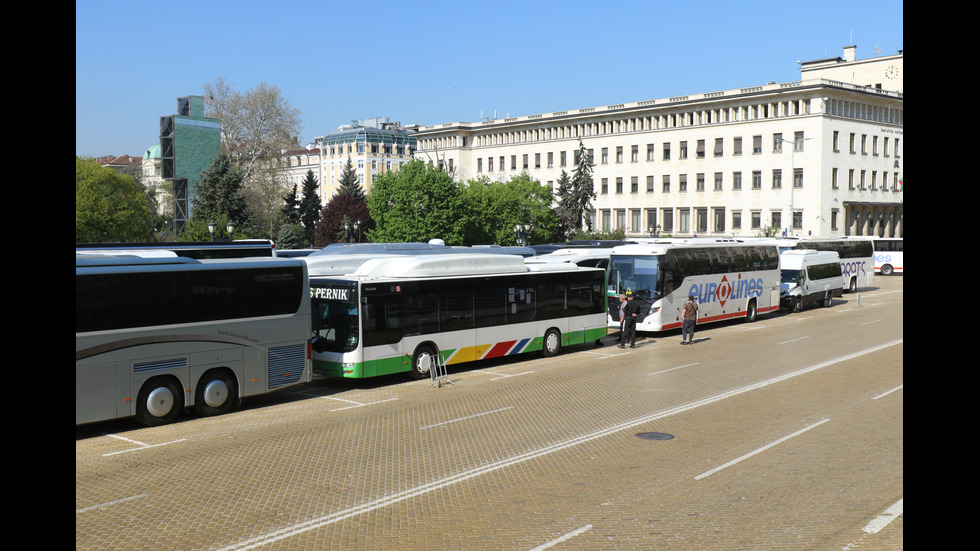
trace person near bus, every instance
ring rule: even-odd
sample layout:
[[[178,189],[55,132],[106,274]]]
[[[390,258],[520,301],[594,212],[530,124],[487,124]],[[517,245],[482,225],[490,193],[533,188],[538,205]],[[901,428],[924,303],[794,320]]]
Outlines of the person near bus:
[[[696,319],[698,306],[693,295],[689,295],[688,300],[683,306],[682,319],[682,339],[681,344],[693,344],[694,329],[696,324]]]
[[[623,294],[616,295],[620,301],[619,308],[620,333],[620,337],[621,345],[623,342],[623,334],[625,321],[624,316],[624,309],[627,303],[626,296]]]
[[[622,338],[620,348],[624,348],[628,339],[631,348],[635,348],[636,328],[637,318],[640,309],[638,304],[634,299],[632,294],[627,294],[627,300],[623,309],[623,327]]]

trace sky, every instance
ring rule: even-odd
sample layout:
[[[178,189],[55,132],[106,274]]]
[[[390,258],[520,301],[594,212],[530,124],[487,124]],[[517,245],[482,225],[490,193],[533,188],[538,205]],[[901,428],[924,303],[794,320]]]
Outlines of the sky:
[[[246,0],[175,0],[155,2],[76,0],[76,156],[138,155],[159,142],[159,117],[177,113],[177,98],[202,94],[204,84],[223,78],[241,93],[263,83],[280,88],[283,99],[300,112],[302,146],[355,120],[383,117],[406,124],[427,125],[545,113],[800,80],[799,62],[841,56],[845,45],[857,45],[857,59],[896,54],[903,48],[903,0],[795,2],[760,0],[745,2],[706,0],[691,2],[662,1],[496,0],[489,2],[375,0],[369,1],[286,3]]]

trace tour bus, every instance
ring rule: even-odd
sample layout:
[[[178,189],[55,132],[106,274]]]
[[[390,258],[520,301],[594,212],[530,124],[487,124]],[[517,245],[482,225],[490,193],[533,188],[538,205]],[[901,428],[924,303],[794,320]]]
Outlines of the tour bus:
[[[427,376],[434,360],[446,365],[538,351],[547,356],[557,354],[563,346],[596,341],[605,335],[604,270],[567,265],[529,265],[518,255],[456,254],[452,255],[405,255],[380,257],[365,261],[352,274],[329,277],[310,277],[313,315],[313,371],[322,375],[361,378],[404,372],[416,378]]]
[[[873,239],[874,253],[874,264],[875,272],[884,275],[892,275],[895,273],[904,273],[903,252],[904,254],[903,238],[877,238]]]
[[[819,251],[811,249],[794,249],[780,253],[781,291],[781,305],[795,312],[801,311],[809,303],[818,302],[827,307],[831,306],[833,298],[841,296],[843,291],[843,284],[841,262],[838,253],[830,251]]]
[[[76,425],[133,416],[143,425],[159,425],[174,421],[186,406],[201,415],[223,414],[243,398],[265,394],[311,380],[309,349],[311,332],[309,287],[305,264],[295,259],[266,258],[199,260],[177,257],[142,258],[124,255],[76,254]]]
[[[76,252],[101,253],[112,254],[136,251],[151,250],[171,251],[177,256],[198,259],[264,257],[271,257],[276,256],[275,245],[270,239],[247,239],[245,240],[194,242],[157,242],[135,243],[96,243],[76,244]]]
[[[630,295],[641,305],[636,330],[654,332],[680,328],[682,324],[682,306],[692,294],[699,305],[698,324],[738,318],[754,321],[758,315],[779,310],[780,279],[778,247],[772,243],[724,243],[706,242],[684,243],[671,242],[663,243],[652,242],[644,244],[627,245],[614,248],[610,257],[610,270],[608,278],[609,327],[619,327],[618,294]]]

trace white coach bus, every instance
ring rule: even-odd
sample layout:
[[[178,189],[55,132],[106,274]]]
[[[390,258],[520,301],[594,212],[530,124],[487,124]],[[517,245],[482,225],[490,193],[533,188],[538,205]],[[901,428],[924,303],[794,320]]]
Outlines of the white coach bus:
[[[147,426],[173,422],[187,406],[202,416],[226,413],[241,398],[260,395],[311,380],[309,346],[311,333],[309,287],[305,263],[295,259],[259,258],[215,260],[180,258],[144,258],[76,253],[76,425],[132,416]]]
[[[454,254],[450,255],[388,256],[365,261],[352,274],[310,278],[313,315],[313,369],[318,374],[361,379],[405,371],[418,379],[427,375],[436,356],[446,365],[531,352],[553,355],[566,345],[598,341],[605,333],[604,270],[570,265],[526,265],[521,256],[492,254]]]
[[[678,328],[682,325],[681,308],[691,294],[699,304],[698,324],[738,318],[754,321],[758,315],[777,311],[780,306],[779,248],[772,243],[654,243],[627,245],[614,248],[611,254],[607,294],[609,302],[609,327],[619,327],[617,295],[630,293],[641,306],[636,329],[640,331],[654,332]]]

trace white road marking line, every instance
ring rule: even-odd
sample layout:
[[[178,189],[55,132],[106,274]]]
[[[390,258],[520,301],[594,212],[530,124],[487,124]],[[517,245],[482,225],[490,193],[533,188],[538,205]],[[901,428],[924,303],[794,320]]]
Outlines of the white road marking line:
[[[398,398],[391,398],[372,402],[363,403],[355,402],[349,400],[337,399],[338,400],[350,402],[356,404],[350,406],[338,408],[330,410],[332,412],[340,411],[362,407],[393,401],[398,400]]]
[[[899,390],[903,389],[904,385],[899,385],[899,386],[879,395],[876,396],[872,398],[872,400],[876,400],[880,398],[882,398],[890,394]]]
[[[424,430],[430,428],[441,426],[461,421],[495,413],[496,413],[514,408],[512,405],[507,407],[487,412],[481,413],[476,414],[455,419],[431,425],[420,427],[420,430]]]
[[[744,455],[715,468],[694,477],[695,480],[699,480],[716,473],[764,451],[803,433],[824,423],[831,419],[824,419],[816,423],[808,426],[800,430],[776,440],[751,452]]]
[[[863,529],[863,531],[869,534],[874,534],[878,532],[899,516],[903,514],[903,498],[899,500],[880,515],[868,523]]]
[[[587,525],[548,542],[531,550],[532,551],[542,551],[571,538],[592,529],[592,525]]]
[[[803,336],[805,337],[800,337],[795,339],[791,339],[791,340],[778,343],[777,344],[777,345],[781,345],[803,340],[804,340],[811,337],[808,336]]]
[[[496,461],[422,484],[412,488],[380,497],[355,506],[328,514],[263,534],[226,546],[218,551],[243,550],[252,549],[330,525],[361,514],[377,510],[487,474],[545,456],[657,420],[688,411],[822,369],[903,343],[903,338],[829,360],[814,365],[668,409],[548,445],[541,448]]]
[[[699,364],[699,362],[694,362],[696,363],[687,364],[664,370],[656,372],[650,373],[647,375],[650,376],[665,373],[671,371],[688,367],[694,366]]]
[[[147,497],[147,494],[142,494],[133,496],[105,503],[87,507],[80,509],[76,509],[76,514],[111,506],[133,500],[142,498]]]
[[[173,441],[156,444],[148,444],[121,436],[112,434],[106,434],[106,436],[124,441],[135,445],[138,447],[119,451],[102,454],[103,457],[105,457],[147,449],[171,444],[184,441],[187,439],[183,438]]]

